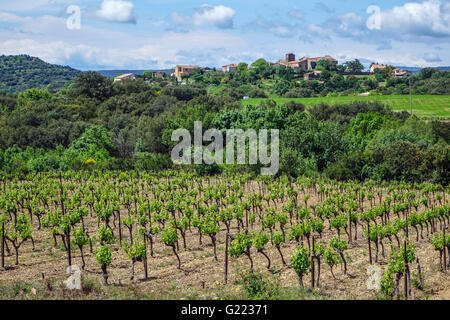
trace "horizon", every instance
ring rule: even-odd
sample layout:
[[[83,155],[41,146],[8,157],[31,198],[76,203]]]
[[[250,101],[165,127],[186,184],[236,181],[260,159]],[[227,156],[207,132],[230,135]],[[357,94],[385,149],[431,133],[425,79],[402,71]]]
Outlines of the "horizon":
[[[341,63],[358,58],[365,66],[373,62],[414,67],[433,67],[450,65],[450,3],[446,0],[401,1],[395,0],[381,0],[375,8],[370,1],[331,0],[306,3],[284,0],[275,4],[253,0],[245,1],[225,0],[221,1],[101,0],[23,0],[19,1],[5,1],[0,4],[0,54],[10,55],[25,54],[37,57],[52,64],[67,65],[82,71],[91,70],[168,69],[178,64],[192,64],[219,68],[230,63],[251,62],[261,58],[274,62],[283,58],[286,52],[293,52],[298,57],[304,56],[313,57],[329,54]]]
[[[69,67],[78,71],[85,72],[89,71],[100,72],[108,72],[131,71],[149,71],[147,70],[156,71],[167,71],[174,70],[175,65],[171,67],[163,69],[147,68],[129,68],[107,69],[86,69],[84,70],[76,68],[70,65],[54,64],[60,66],[65,67]],[[400,68],[405,68],[416,69],[427,68],[425,67],[419,67],[403,65],[393,65],[393,67]],[[433,66],[430,68],[450,68],[450,65],[438,65],[437,66]],[[39,59],[46,63],[53,64],[47,61],[46,61],[40,57],[30,56],[30,57]],[[199,66],[202,68],[215,68],[220,69],[223,67]],[[369,63],[362,63],[366,69],[363,70],[368,70]],[[9,55],[12,56],[25,56],[28,54],[18,54],[16,55]],[[361,61],[361,60],[367,60],[363,58],[355,58]]]

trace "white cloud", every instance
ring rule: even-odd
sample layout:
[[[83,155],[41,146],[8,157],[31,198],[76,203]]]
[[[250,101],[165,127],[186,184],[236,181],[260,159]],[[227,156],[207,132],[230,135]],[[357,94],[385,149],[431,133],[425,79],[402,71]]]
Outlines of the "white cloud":
[[[234,9],[222,5],[212,6],[206,4],[197,9],[193,16],[193,23],[198,26],[207,25],[213,25],[219,28],[224,28],[224,29],[233,27],[233,19],[236,13]]]
[[[154,68],[163,69],[172,67],[176,64],[187,64],[195,62],[201,65],[209,65],[214,66],[229,63],[230,57],[239,57],[242,50],[251,50],[245,41],[238,37],[219,31],[194,30],[182,34],[174,32],[166,32],[154,36],[140,37],[121,32],[92,27],[84,24],[80,30],[70,30],[66,28],[65,18],[49,16],[34,17],[22,17],[0,12],[0,21],[13,21],[20,25],[8,30],[0,30],[0,51],[4,54],[27,54],[39,57],[51,63],[67,65],[82,69],[137,68]]]
[[[327,37],[328,39],[329,33],[326,29],[314,24],[312,24],[308,26],[308,30],[316,36]]]
[[[21,13],[12,13],[0,12],[0,22],[6,22],[8,27],[0,28],[0,53],[5,54],[28,54],[40,57],[49,62],[67,65],[82,69],[163,69],[172,67],[177,64],[195,64],[207,66],[219,66],[233,62],[251,62],[260,57],[275,61],[284,56],[286,50],[292,51],[298,56],[317,56],[329,54],[337,58],[341,56],[349,59],[364,58],[382,63],[417,66],[448,65],[450,61],[447,53],[450,49],[450,42],[441,36],[431,37],[429,42],[418,39],[417,29],[406,29],[411,31],[401,33],[386,25],[382,30],[368,30],[365,26],[365,17],[352,13],[332,17],[322,24],[308,26],[300,20],[289,19],[285,14],[283,20],[258,18],[242,27],[241,31],[248,31],[247,36],[221,29],[228,24],[214,24],[219,15],[210,13],[209,17],[198,20],[198,24],[194,24],[194,16],[202,11],[197,9],[190,14],[173,14],[171,19],[149,21],[161,27],[174,26],[176,21],[180,29],[185,29],[183,33],[168,31],[140,35],[108,29],[109,25],[95,27],[89,24],[90,19],[82,19],[82,30],[67,30],[66,25],[66,15],[50,16],[28,17]],[[448,4],[442,4],[439,9],[439,19],[429,23],[446,26],[448,19]],[[306,45],[293,39],[302,39],[308,36],[316,40]],[[205,30],[201,28],[192,28],[198,26],[217,26],[221,30]],[[432,54],[437,51],[436,46],[441,47],[440,56]]]
[[[278,37],[283,38],[288,38],[293,37],[298,34],[298,28],[299,30],[298,24],[292,24],[277,20],[267,20],[260,17],[250,22],[245,29],[252,30],[261,31],[270,33]]]
[[[450,36],[450,3],[445,1],[443,4],[440,0],[428,0],[421,3],[411,2],[406,3],[402,6],[397,6],[389,10],[383,11],[381,14],[381,30],[412,35],[421,36],[435,37]]]
[[[171,19],[174,24],[178,25],[182,25],[187,23],[188,19],[179,13],[177,12],[173,12],[170,16]]]
[[[450,2],[438,0],[426,0],[422,2],[408,2],[400,6],[396,6],[387,10],[381,11],[381,28],[378,30],[370,30],[367,28],[365,18],[353,12],[332,17],[320,25],[314,25],[314,30],[318,31],[339,37],[345,37],[354,39],[358,41],[371,42],[385,42],[391,40],[414,42],[433,42],[439,39],[450,37]]]
[[[28,17],[22,17],[6,12],[0,12],[0,22],[15,23],[23,23],[29,21],[33,20],[32,19]]]
[[[361,34],[360,30],[363,28],[364,24],[362,17],[354,13],[348,13],[331,20],[330,26],[335,27],[335,32],[344,36],[353,36],[355,37]]]
[[[316,2],[314,6],[314,8],[318,10],[326,13],[331,14],[335,12],[335,9],[332,9],[328,7],[325,3],[321,2]]]
[[[21,11],[30,11],[37,8],[50,8],[55,5],[64,4],[76,4],[76,0],[19,0],[14,1],[12,0],[2,0],[0,3],[0,10]]]
[[[352,12],[341,15],[337,15],[329,19],[321,25],[315,25],[313,24],[309,26],[310,32],[314,35],[327,37],[333,35],[340,37],[358,38],[362,38],[366,35],[368,30],[365,28],[365,24],[362,17]]]
[[[134,5],[132,2],[121,0],[103,0],[100,9],[96,13],[97,17],[103,20],[112,22],[129,23],[135,23],[136,21],[134,13]]]
[[[378,51],[386,50],[390,50],[392,49],[392,45],[391,41],[382,41],[376,49]]]
[[[436,62],[441,62],[442,60],[439,56],[438,54],[434,53],[425,53],[423,57],[423,59],[427,62],[431,63]]]
[[[292,36],[292,30],[288,27],[280,25],[276,25],[270,28],[269,27],[269,32],[273,33],[275,35],[282,37],[288,37]]]
[[[293,8],[294,9],[292,9],[288,12],[288,16],[298,19],[302,20],[304,17],[304,12],[302,10]]]
[[[129,37],[123,33],[111,30],[91,27],[87,24],[82,23],[81,30],[68,30],[65,17],[57,17],[49,15],[34,17],[23,17],[8,13],[0,12],[0,21],[6,21],[13,22],[15,25],[2,33],[0,28],[0,41],[6,39],[27,39],[31,38],[43,42],[53,42],[64,41],[65,43],[93,45],[101,43],[108,46],[112,46],[116,45],[116,41],[120,39],[122,45],[140,45],[139,39],[128,40]]]
[[[236,13],[234,9],[222,5],[212,6],[205,4],[199,8],[194,9],[194,13],[190,16],[186,15],[183,15],[178,12],[174,12],[169,16],[173,24],[178,27],[203,26],[214,26],[221,29],[229,29],[233,28],[234,21],[233,20]]]

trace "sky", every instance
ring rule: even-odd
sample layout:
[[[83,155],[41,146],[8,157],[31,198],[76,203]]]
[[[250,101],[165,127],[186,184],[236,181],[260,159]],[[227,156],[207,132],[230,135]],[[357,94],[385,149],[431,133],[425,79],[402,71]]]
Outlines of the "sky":
[[[450,65],[450,0],[399,1],[395,0],[276,0],[37,0],[0,0],[0,54],[10,55],[25,54],[36,56],[47,62],[70,66],[82,70],[119,69],[166,69],[178,64],[189,64],[213,67],[220,67],[229,63],[252,62],[260,58],[275,62],[289,52],[295,53],[297,58],[330,55],[336,58],[340,63],[357,58],[367,65],[374,62],[399,66],[414,66],[421,67]]]

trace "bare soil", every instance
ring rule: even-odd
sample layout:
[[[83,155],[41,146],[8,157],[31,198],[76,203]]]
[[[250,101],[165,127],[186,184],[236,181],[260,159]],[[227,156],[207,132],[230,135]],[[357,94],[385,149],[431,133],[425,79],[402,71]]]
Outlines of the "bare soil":
[[[196,227],[187,233],[187,250],[182,249],[182,238],[179,239],[181,264],[181,270],[177,269],[177,260],[171,249],[162,244],[158,236],[154,245],[154,257],[148,256],[149,279],[144,280],[143,263],[135,263],[135,280],[129,280],[130,264],[117,244],[112,245],[113,260],[108,268],[109,278],[109,286],[102,286],[102,274],[94,254],[90,252],[88,246],[84,249],[85,253],[86,269],[82,270],[83,286],[90,283],[93,288],[79,292],[73,292],[64,289],[63,281],[67,279],[67,254],[59,240],[56,249],[49,229],[37,230],[37,219],[33,219],[33,235],[36,249],[32,251],[32,243],[28,241],[20,248],[19,265],[15,265],[14,249],[10,246],[11,254],[6,257],[7,270],[0,270],[0,297],[16,299],[140,299],[238,299],[245,296],[243,288],[239,281],[249,268],[249,260],[245,255],[237,259],[230,258],[228,284],[224,285],[225,228],[222,228],[217,236],[217,248],[218,262],[214,259],[212,246],[209,237],[203,236],[203,245],[200,246]],[[348,263],[348,274],[344,275],[341,268],[337,266],[334,271],[335,279],[327,266],[323,261],[321,265],[320,287],[315,289],[319,298],[328,299],[376,299],[381,297],[380,292],[367,289],[369,259],[367,243],[361,236],[362,230],[358,225],[358,240],[350,243],[346,255]],[[439,271],[439,253],[433,249],[425,230],[423,239],[415,242],[415,233],[412,229],[410,237],[416,245],[416,254],[420,260],[424,283],[424,289],[412,288],[412,299],[427,299],[446,300],[450,299],[450,274]],[[272,268],[279,271],[279,275],[275,276],[266,269],[267,260],[253,249],[252,254],[256,272],[260,272],[270,278],[278,277],[282,288],[298,288],[298,278],[292,268],[283,265],[278,251],[269,242],[266,251],[272,261]],[[33,289],[25,295],[6,295],[6,287],[24,282],[29,284]],[[377,265],[383,270],[387,265],[391,244],[384,240],[385,256],[380,255]],[[297,245],[295,242],[286,242],[281,249],[288,264],[291,255]],[[73,248],[72,263],[81,266],[80,254],[77,248]],[[328,239],[336,234],[335,230],[329,230],[327,224],[322,239]],[[87,221],[90,230],[96,230],[97,224],[96,220],[92,218]],[[304,279],[305,287],[311,287],[311,278],[309,273]],[[318,203],[318,198],[312,194],[307,205]],[[416,265],[411,265],[412,279],[416,279]],[[128,231],[123,229],[124,241],[128,241]],[[348,239],[344,232],[340,239]],[[233,222],[232,233],[237,231]],[[281,208],[282,203],[278,202],[276,207]],[[301,206],[302,194],[298,197]]]

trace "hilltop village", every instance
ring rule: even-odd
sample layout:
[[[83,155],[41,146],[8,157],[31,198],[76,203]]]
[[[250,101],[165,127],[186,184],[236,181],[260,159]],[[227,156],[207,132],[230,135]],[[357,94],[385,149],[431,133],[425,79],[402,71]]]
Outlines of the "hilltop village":
[[[152,78],[158,78],[162,79],[166,77],[173,77],[179,82],[183,82],[183,80],[195,74],[196,70],[200,72],[215,71],[222,71],[223,73],[234,72],[241,68],[245,68],[252,69],[257,68],[257,64],[265,62],[269,66],[276,69],[282,67],[287,67],[293,70],[296,78],[302,78],[305,80],[315,80],[320,79],[320,75],[323,70],[316,67],[319,65],[334,65],[339,73],[343,75],[367,75],[374,74],[377,69],[382,70],[390,67],[390,75],[397,77],[406,77],[412,74],[408,71],[376,63],[372,63],[366,73],[362,71],[364,68],[357,59],[350,64],[350,68],[338,65],[338,60],[329,55],[311,58],[309,57],[304,57],[297,59],[295,53],[287,53],[284,59],[281,59],[276,62],[268,62],[263,59],[259,59],[255,63],[248,65],[245,63],[223,65],[221,69],[204,67],[197,65],[177,65],[168,72],[156,71],[149,71]],[[130,73],[126,73],[115,77],[114,81],[116,82],[128,79],[134,80],[136,78],[134,74]]]

